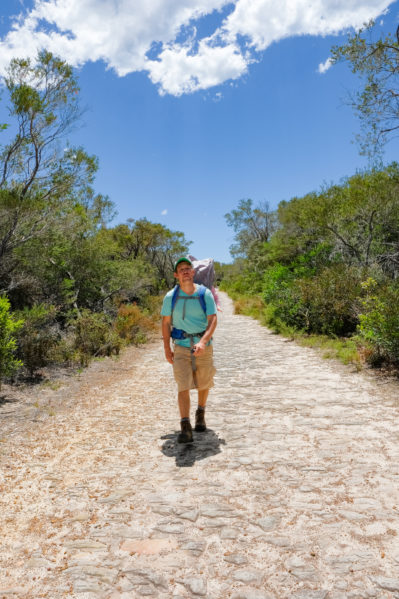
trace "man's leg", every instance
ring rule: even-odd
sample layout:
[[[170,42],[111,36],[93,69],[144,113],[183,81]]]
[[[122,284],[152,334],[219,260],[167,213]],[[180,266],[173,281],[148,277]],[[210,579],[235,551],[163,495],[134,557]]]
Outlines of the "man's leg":
[[[178,436],[177,443],[189,443],[193,441],[192,428],[190,422],[190,394],[188,390],[183,391],[178,391],[178,402],[181,419],[181,431]]]
[[[198,406],[205,408],[207,400],[209,393],[209,389],[200,389],[202,390],[198,390]]]
[[[198,392],[198,407],[196,411],[195,418],[195,432],[203,432],[206,430],[205,415],[205,409],[208,396],[209,392],[209,389],[199,389]]]
[[[181,419],[190,417],[190,394],[189,390],[184,390],[186,391],[182,391],[178,392],[178,402],[180,414]]]

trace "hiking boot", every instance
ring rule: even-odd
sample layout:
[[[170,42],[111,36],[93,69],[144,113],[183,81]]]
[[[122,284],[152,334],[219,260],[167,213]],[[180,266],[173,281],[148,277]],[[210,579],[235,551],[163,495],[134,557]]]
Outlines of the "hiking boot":
[[[195,429],[193,429],[197,432],[203,432],[206,430],[205,415],[205,410],[198,409],[196,410],[195,419]]]
[[[193,442],[193,438],[192,427],[190,421],[186,420],[188,421],[182,421],[181,424],[181,431],[178,436],[177,441],[179,443],[188,443]]]

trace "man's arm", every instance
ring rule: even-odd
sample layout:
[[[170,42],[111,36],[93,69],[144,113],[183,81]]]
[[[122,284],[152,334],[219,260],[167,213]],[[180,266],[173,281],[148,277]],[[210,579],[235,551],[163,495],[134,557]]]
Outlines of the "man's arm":
[[[194,345],[194,355],[200,355],[204,351],[207,344],[211,339],[217,325],[217,314],[207,315],[208,324],[206,330],[204,334],[201,338],[199,342]]]
[[[166,359],[170,364],[173,364],[174,358],[174,353],[170,347],[171,333],[171,316],[162,316],[162,334],[164,345],[164,351]]]

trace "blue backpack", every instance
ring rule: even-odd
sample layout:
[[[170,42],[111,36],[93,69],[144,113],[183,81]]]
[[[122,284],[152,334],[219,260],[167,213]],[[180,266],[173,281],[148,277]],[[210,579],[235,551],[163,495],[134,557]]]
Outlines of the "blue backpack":
[[[179,295],[180,287],[179,285],[175,285],[173,292],[171,306],[172,324],[173,326],[173,312],[176,304],[179,298],[186,300],[190,300],[194,299],[198,300],[206,317],[207,315],[205,297],[205,293],[207,288],[203,285],[200,285],[197,290],[199,295],[191,296],[187,296],[183,297]],[[200,336],[205,332],[203,331],[197,334],[191,335],[187,334],[184,330],[173,327],[172,329],[171,336],[174,339],[184,339],[189,337]],[[184,311],[183,313],[183,320],[184,318]]]

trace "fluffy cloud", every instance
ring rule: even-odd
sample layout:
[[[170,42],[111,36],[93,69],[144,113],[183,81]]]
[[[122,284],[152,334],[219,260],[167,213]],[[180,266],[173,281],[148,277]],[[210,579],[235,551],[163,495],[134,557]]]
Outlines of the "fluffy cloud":
[[[162,94],[168,93],[176,96],[215,86],[229,80],[237,79],[247,72],[250,64],[272,43],[290,36],[335,34],[349,27],[358,27],[368,20],[384,13],[393,1],[386,0],[281,0],[277,3],[273,0],[140,0],[34,0],[33,8],[16,19],[11,30],[0,42],[0,73],[14,56],[35,56],[38,49],[45,48],[61,56],[76,67],[90,61],[102,60],[120,76],[144,70]],[[212,31],[201,37],[198,32],[205,16],[212,25]],[[329,64],[319,65],[319,72],[325,72]]]

